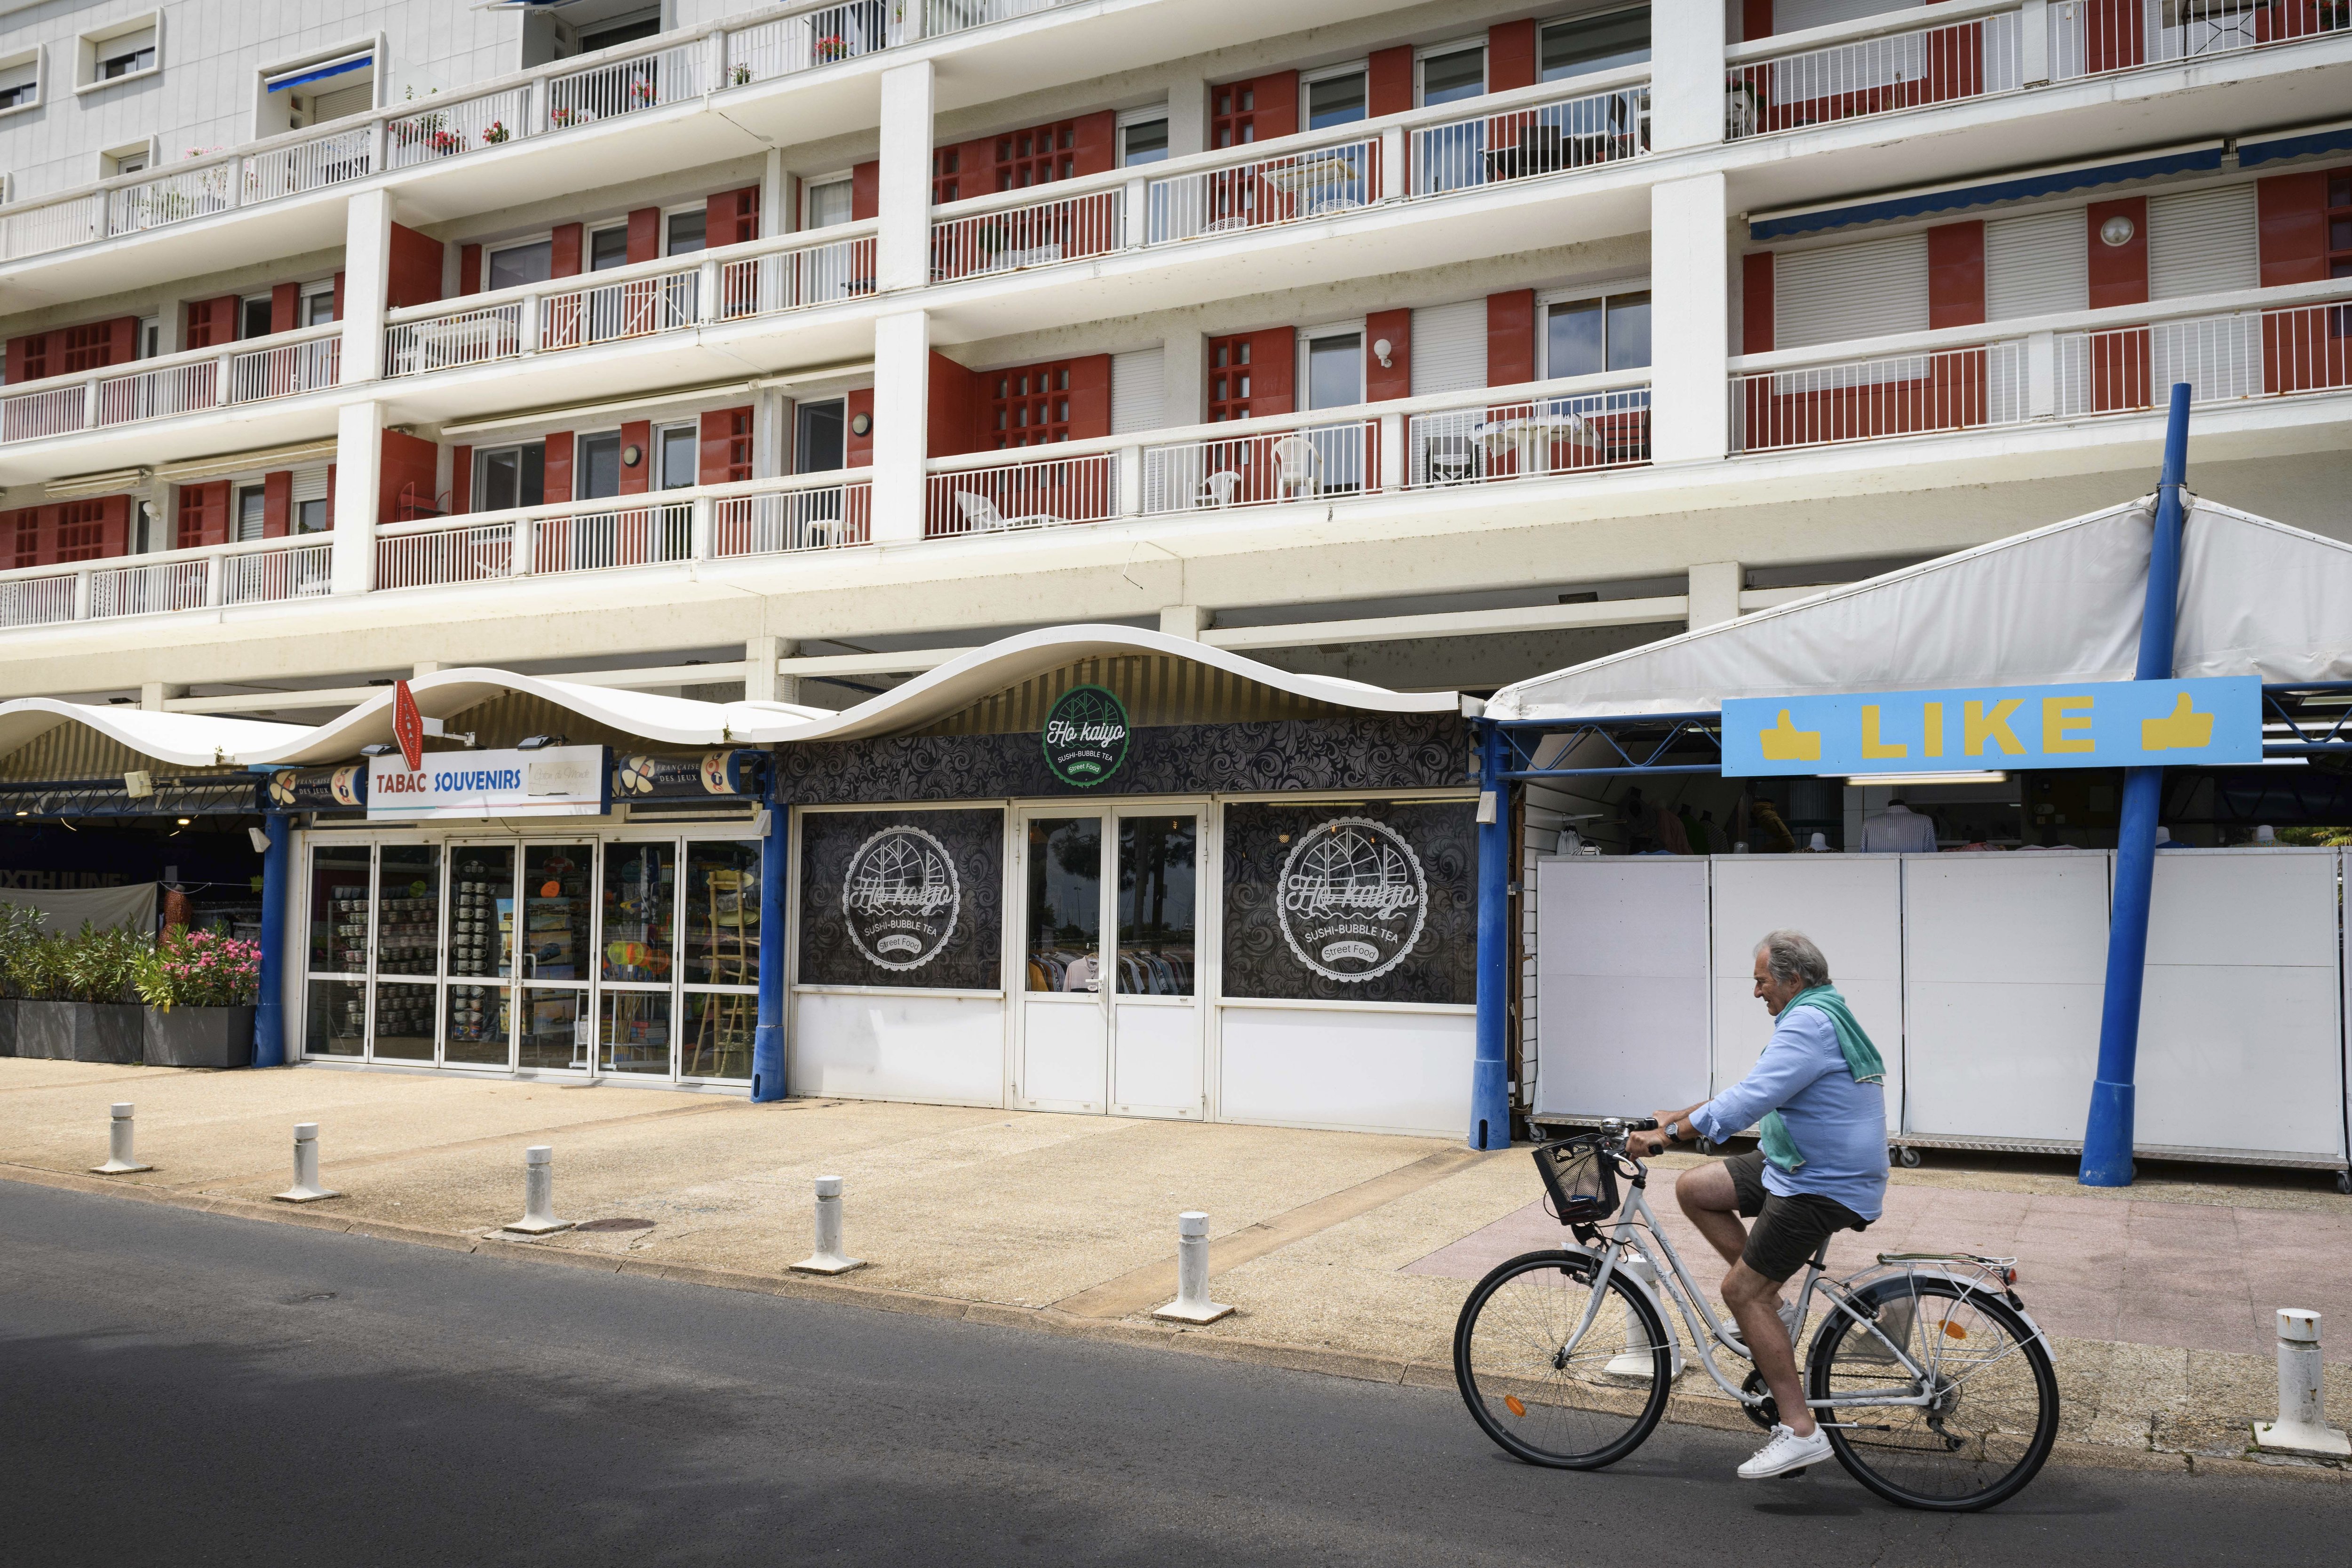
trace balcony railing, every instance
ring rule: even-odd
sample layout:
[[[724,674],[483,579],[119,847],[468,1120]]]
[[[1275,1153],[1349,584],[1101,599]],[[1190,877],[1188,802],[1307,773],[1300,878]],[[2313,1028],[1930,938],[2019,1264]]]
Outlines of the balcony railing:
[[[2352,302],[2352,287],[2338,281],[2177,301],[2161,312],[2140,307],[2007,322],[1997,337],[1979,329],[1949,329],[1880,342],[1886,351],[1837,357],[1809,350],[1746,357],[1730,381],[1731,449],[1736,453],[1862,441],[2149,410],[2161,405],[2175,383],[2189,383],[2194,402],[2206,406],[2351,388]]]
[[[796,235],[709,254],[690,264],[652,262],[587,276],[558,279],[474,299],[463,308],[417,307],[388,313],[384,374],[398,377],[693,329],[701,323],[793,310],[872,292],[874,247],[870,222],[843,237],[813,242]]]
[[[1410,194],[1418,198],[1486,184],[1577,170],[1637,156],[1649,151],[1649,90],[1644,85],[1614,91],[1564,97],[1553,102],[1531,103],[1416,128],[1411,133]]]
[[[931,279],[940,282],[1110,254],[1127,245],[1125,190],[1114,188],[1057,197],[934,222],[931,227]]]
[[[1424,488],[1549,477],[1648,462],[1650,456],[1650,391],[1646,385],[1568,396],[1527,400],[1413,416],[1409,424],[1410,484]]]
[[[1377,417],[1316,420],[1309,416],[1288,427],[1156,444],[1143,448],[1142,511],[1149,516],[1358,496],[1379,487],[1381,422]]]
[[[1146,243],[1156,245],[1232,232],[1281,226],[1362,208],[1382,198],[1381,138],[1374,135],[1298,151],[1260,154],[1214,168],[1189,172],[1149,182],[1149,221]]]
[[[1119,514],[1118,453],[1094,452],[1061,457],[1048,445],[992,465],[932,473],[929,478],[925,526],[926,537],[983,533],[1101,521]]]
[[[325,595],[330,589],[331,544],[314,535],[245,542],[0,574],[0,627],[12,628],[276,602]]]
[[[128,374],[115,367],[35,384],[33,389],[0,399],[0,445],[46,438],[232,405],[251,404],[338,385],[341,357],[340,328],[330,324],[250,341],[258,346],[215,351],[197,351],[142,362]]]
[[[1771,53],[1768,58],[1735,62],[1727,77],[1726,138],[1736,139],[2019,89],[2028,80],[2046,79],[2047,71],[2028,72],[2021,13],[2014,0],[2002,0],[2000,7],[1962,2],[1932,6],[1947,19],[1922,26],[1908,10],[1836,28],[1848,36],[1821,47]],[[1734,49],[1734,56],[1763,51],[1778,39]]]
[[[384,590],[448,585],[758,556],[861,544],[870,542],[870,475],[859,470],[562,503],[501,513],[397,525],[376,534],[373,586]]]
[[[2352,6],[2344,0],[2050,0],[2046,6],[2050,78],[2060,80],[2254,48],[2352,31]]]

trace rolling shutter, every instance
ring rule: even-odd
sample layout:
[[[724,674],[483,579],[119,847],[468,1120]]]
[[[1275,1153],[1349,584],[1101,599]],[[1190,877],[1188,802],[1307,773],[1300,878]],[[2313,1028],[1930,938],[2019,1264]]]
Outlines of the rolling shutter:
[[[1930,323],[1927,237],[1919,233],[1826,249],[1781,254],[1775,258],[1775,347],[1786,349],[1927,330]]]
[[[2087,310],[2087,263],[2084,216],[2079,207],[1986,223],[1987,320],[1997,321]]]
[[[2252,182],[2204,191],[2150,198],[2147,208],[2150,299],[2166,299],[2260,287],[2260,269],[2256,193]]]
[[[1487,308],[1486,300],[1478,299],[1452,304],[1413,310],[1410,389],[1415,396],[1475,389],[1487,385]]]
[[[373,82],[363,82],[353,86],[319,94],[312,101],[311,121],[315,124],[368,112],[375,107]]]
[[[1111,435],[1121,435],[1151,430],[1165,426],[1164,388],[1164,351],[1159,347],[1111,355]]]
[[[1775,36],[1916,7],[1926,0],[1773,0],[1773,27]]]

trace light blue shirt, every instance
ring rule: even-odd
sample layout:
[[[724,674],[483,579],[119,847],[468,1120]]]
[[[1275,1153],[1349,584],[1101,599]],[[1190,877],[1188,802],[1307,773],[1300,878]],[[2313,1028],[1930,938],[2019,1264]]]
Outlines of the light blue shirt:
[[[1690,1122],[1717,1144],[1754,1125],[1769,1111],[1778,1110],[1804,1162],[1795,1173],[1785,1173],[1768,1160],[1762,1175],[1767,1193],[1781,1195],[1810,1194],[1835,1200],[1872,1222],[1881,1215],[1888,1170],[1884,1093],[1880,1083],[1857,1083],[1849,1069],[1829,1016],[1811,1006],[1784,1010],[1767,1047],[1747,1077],[1691,1114]]]

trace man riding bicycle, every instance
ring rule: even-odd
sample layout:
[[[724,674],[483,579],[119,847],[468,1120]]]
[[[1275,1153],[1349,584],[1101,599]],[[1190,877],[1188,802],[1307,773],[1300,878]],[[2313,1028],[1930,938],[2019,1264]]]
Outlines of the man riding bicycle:
[[[1758,1150],[1679,1174],[1675,1198],[1696,1229],[1731,1266],[1721,1289],[1752,1361],[1772,1394],[1781,1418],[1767,1445],[1738,1469],[1741,1479],[1766,1479],[1827,1460],[1832,1452],[1806,1404],[1780,1288],[1836,1230],[1863,1229],[1881,1215],[1888,1169],[1882,1059],[1831,982],[1827,962],[1816,945],[1797,931],[1775,931],[1753,952],[1754,994],[1779,1022],[1764,1051],[1745,1079],[1710,1100],[1675,1111],[1655,1112],[1658,1133],[1635,1133],[1654,1154],[1669,1141],[1702,1136],[1720,1144],[1752,1125],[1759,1126]]]

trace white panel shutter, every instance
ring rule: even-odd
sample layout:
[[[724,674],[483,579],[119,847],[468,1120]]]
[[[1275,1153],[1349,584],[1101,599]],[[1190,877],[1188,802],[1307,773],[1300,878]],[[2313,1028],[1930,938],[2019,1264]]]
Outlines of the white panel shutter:
[[[1775,349],[1794,348],[1896,333],[1927,331],[1930,323],[1927,239],[1923,234],[1891,237],[1820,250],[1780,254],[1776,258],[1774,281]]]
[[[1112,355],[1111,372],[1111,432],[1116,436],[1162,428],[1164,422],[1164,351],[1159,347]]]
[[[1989,321],[2087,310],[2087,228],[2083,208],[1987,222],[1985,233],[1987,313]]]
[[[2152,299],[2165,299],[2260,287],[2256,189],[2251,182],[2210,190],[2150,198],[2148,205],[2149,291]]]
[[[297,506],[307,500],[325,500],[328,490],[328,471],[325,466],[295,468],[291,472],[290,501]]]
[[[1926,0],[1774,0],[1773,19],[1775,36],[1920,6]]]
[[[1481,299],[1414,310],[1412,313],[1410,383],[1412,395],[1418,396],[1482,388],[1487,384],[1486,348],[1487,304]]]

